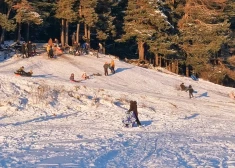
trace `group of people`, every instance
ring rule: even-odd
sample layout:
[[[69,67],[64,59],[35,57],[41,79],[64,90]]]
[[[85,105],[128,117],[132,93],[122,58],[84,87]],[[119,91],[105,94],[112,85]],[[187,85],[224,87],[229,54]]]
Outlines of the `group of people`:
[[[21,47],[22,58],[28,58],[33,56],[36,55],[36,44],[34,44],[30,41],[26,42],[28,43],[24,42],[23,41],[22,46],[20,43],[21,42],[17,42],[16,46],[17,45],[19,46],[21,45]]]
[[[81,76],[83,80],[89,79],[90,77],[85,73],[87,72],[83,72],[82,76]],[[73,72],[70,76],[70,81],[75,81],[76,82],[78,80],[75,80],[74,75],[74,74]]]
[[[112,74],[115,74],[115,64],[113,58],[110,63],[106,62],[105,63],[103,66],[104,70],[105,77],[106,76],[108,76],[108,69],[110,69]]]
[[[181,83],[180,86],[181,91],[187,91],[185,92],[189,91],[189,98],[193,98],[194,97],[193,94],[194,90],[190,84],[187,88],[184,84],[185,83]]]

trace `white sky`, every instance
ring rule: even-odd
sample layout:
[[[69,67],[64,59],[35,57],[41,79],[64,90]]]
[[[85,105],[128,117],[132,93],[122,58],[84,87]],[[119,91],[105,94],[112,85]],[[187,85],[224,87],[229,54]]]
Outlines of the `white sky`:
[[[35,167],[40,168],[69,167],[116,167],[120,168],[133,167],[159,168],[186,167],[235,167],[235,101],[229,98],[228,94],[235,89],[218,85],[202,80],[197,81],[174,74],[148,69],[141,68],[115,59],[116,68],[116,74],[104,76],[103,69],[104,62],[111,61],[111,57],[103,55],[99,58],[91,55],[85,56],[77,56],[65,55],[52,59],[47,59],[46,52],[28,59],[23,59],[15,56],[0,63],[0,167]],[[138,104],[139,118],[144,127],[124,128],[121,121],[129,107],[129,100],[136,100]],[[187,85],[191,84],[196,91],[195,98],[190,100],[187,92],[176,90],[182,81]],[[89,79],[77,83],[69,81],[70,74],[75,73],[75,79],[80,80],[83,72],[88,74],[101,73],[103,76],[93,76]],[[33,77],[22,77],[16,76],[12,73],[23,65],[26,71],[33,70]]]

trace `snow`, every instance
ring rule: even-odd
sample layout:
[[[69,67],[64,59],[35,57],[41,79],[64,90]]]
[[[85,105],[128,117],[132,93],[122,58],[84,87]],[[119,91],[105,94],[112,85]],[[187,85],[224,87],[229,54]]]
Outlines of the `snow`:
[[[132,167],[160,168],[183,167],[235,167],[235,101],[227,95],[235,89],[214,84],[204,80],[194,81],[189,78],[163,71],[162,72],[152,69],[146,69],[126,63],[113,57],[116,65],[116,73],[108,76],[103,75],[103,65],[106,61],[110,62],[111,58],[107,55],[102,55],[98,58],[92,55],[74,56],[65,54],[54,59],[48,59],[43,49],[39,55],[25,59],[16,56],[0,61],[0,167],[26,167],[49,168],[96,167],[100,168],[107,167],[117,167],[121,168]],[[129,100],[136,100],[138,104],[139,118],[143,127],[124,128],[121,121],[129,107]],[[193,87],[197,92],[191,100],[187,92],[181,91],[177,88],[182,82]],[[33,77],[22,77],[16,76],[12,73],[23,65],[26,71],[33,70]],[[92,76],[87,81],[81,78],[83,71],[90,75],[99,72],[102,76]],[[83,81],[77,83],[69,81],[70,73],[75,73],[75,79]]]

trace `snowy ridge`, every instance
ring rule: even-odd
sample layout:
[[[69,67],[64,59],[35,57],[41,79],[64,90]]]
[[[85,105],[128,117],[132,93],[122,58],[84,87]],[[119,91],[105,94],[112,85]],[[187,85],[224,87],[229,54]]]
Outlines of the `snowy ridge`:
[[[227,96],[234,88],[225,87],[201,80],[195,82],[189,78],[159,72],[154,70],[137,67],[115,59],[116,73],[108,76],[103,75],[103,65],[106,61],[110,62],[111,58],[102,54],[99,59],[91,55],[75,57],[67,54],[49,60],[44,52],[38,56],[27,59],[13,57],[0,63],[0,167],[35,167],[40,168],[69,167],[134,167],[158,168],[175,167],[235,167],[235,101]],[[139,118],[144,127],[123,128],[121,121],[129,107],[129,100],[136,100],[138,104]],[[195,98],[189,99],[188,93],[177,89],[181,81],[187,85],[191,84],[196,91]],[[33,77],[19,77],[12,73],[21,66],[24,66],[26,71],[33,70]],[[77,83],[68,81],[71,73],[75,73],[75,79],[82,81]],[[81,76],[84,71],[92,77],[87,80],[82,80]],[[102,76],[93,76],[94,73],[101,73]]]

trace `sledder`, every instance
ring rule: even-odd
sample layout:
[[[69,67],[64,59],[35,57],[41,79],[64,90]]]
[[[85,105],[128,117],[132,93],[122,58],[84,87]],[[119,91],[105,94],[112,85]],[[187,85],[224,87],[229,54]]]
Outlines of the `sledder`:
[[[31,69],[29,72],[25,72],[24,70],[24,66],[23,66],[21,67],[15,72],[14,73],[21,76],[28,76],[28,77],[32,76],[33,73]]]
[[[122,122],[125,128],[126,127],[133,127],[136,121],[135,115],[134,115],[133,111],[129,111],[131,112],[127,111],[125,112],[126,116],[123,118]]]
[[[126,111],[126,114],[125,119],[124,117],[122,121],[125,127],[133,127],[135,123],[135,121],[140,128],[141,126],[141,124],[138,117],[137,102],[135,101],[130,101],[130,107],[128,111]]]

